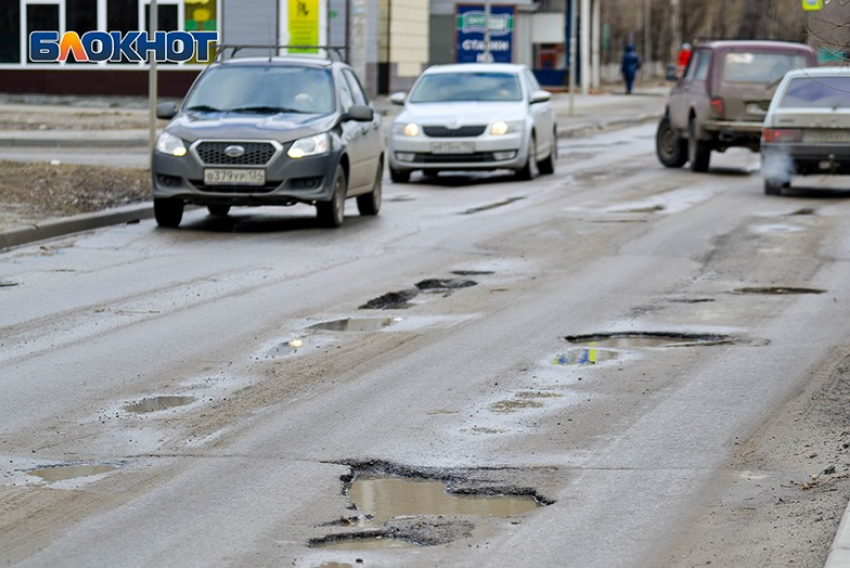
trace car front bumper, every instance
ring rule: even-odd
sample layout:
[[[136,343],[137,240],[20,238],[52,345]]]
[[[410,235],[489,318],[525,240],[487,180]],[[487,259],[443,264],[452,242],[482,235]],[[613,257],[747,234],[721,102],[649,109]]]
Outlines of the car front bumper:
[[[529,151],[527,137],[524,133],[517,132],[499,136],[495,136],[486,134],[472,138],[436,138],[424,136],[410,137],[395,134],[391,135],[390,142],[389,163],[394,170],[405,171],[429,169],[438,170],[475,170],[520,169],[526,164]]]
[[[333,178],[339,154],[334,152],[325,154],[294,159],[281,153],[263,166],[236,166],[204,165],[192,151],[181,157],[165,154],[155,151],[152,160],[152,182],[154,198],[176,198],[188,203],[203,205],[215,204],[240,205],[292,205],[296,203],[312,203],[330,200],[333,192]],[[217,169],[240,170],[263,169],[265,182],[261,185],[233,183],[205,183],[205,169]]]

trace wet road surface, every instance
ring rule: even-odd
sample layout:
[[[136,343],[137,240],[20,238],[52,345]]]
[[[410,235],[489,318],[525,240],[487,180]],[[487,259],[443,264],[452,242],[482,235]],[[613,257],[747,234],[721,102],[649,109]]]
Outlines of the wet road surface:
[[[664,556],[703,504],[702,498],[734,448],[805,382],[809,368],[843,353],[850,326],[847,193],[802,192],[782,198],[764,197],[753,154],[716,155],[709,175],[664,170],[652,154],[652,125],[562,143],[557,173],[525,184],[502,175],[446,176],[402,185],[385,182],[385,203],[378,218],[359,218],[351,201],[341,230],[319,229],[311,208],[235,210],[226,220],[189,210],[179,230],[158,230],[151,220],[44,242],[0,253],[0,378],[1,501],[0,555],[7,564],[215,566],[259,565],[330,566],[650,566],[667,564]],[[459,496],[495,500],[492,507],[455,507]],[[393,495],[413,496],[414,505],[394,503]]]

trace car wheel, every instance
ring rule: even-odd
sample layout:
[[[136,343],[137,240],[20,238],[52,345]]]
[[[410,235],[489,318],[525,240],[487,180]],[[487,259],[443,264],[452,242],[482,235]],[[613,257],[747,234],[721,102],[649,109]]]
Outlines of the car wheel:
[[[656,153],[659,160],[665,167],[672,168],[681,168],[688,160],[689,152],[687,140],[680,137],[672,127],[668,116],[664,116],[659,123],[656,134]]]
[[[318,202],[316,205],[318,219],[323,226],[331,228],[337,228],[343,223],[344,215],[345,200],[347,191],[347,182],[344,170],[339,164],[334,175],[333,192],[330,201],[324,202]]]
[[[790,181],[782,181],[774,179],[764,178],[764,193],[767,195],[780,195],[783,188],[790,187]]]
[[[357,196],[356,200],[359,213],[362,215],[377,215],[380,209],[382,197],[382,188],[383,164],[381,163],[378,168],[372,190],[369,193]]]
[[[391,180],[395,183],[406,183],[410,181],[411,171],[406,171],[396,170],[390,167]]]
[[[517,179],[524,181],[529,181],[533,180],[537,172],[535,171],[537,166],[536,155],[537,151],[536,138],[532,135],[530,142],[528,157],[524,166],[517,171]]]
[[[182,200],[173,198],[154,198],[154,214],[157,224],[162,227],[170,228],[174,228],[178,227],[182,219],[184,208],[184,203]]]
[[[555,164],[557,157],[557,133],[553,131],[553,135],[551,147],[549,155],[543,160],[537,163],[538,170],[542,174],[553,174],[555,170]]]
[[[709,168],[710,157],[711,153],[711,147],[710,143],[698,139],[697,134],[696,120],[692,118],[689,123],[688,157],[691,164],[691,170],[695,172],[707,172]]]
[[[227,216],[232,206],[228,205],[214,204],[207,206],[208,210],[211,215],[220,217]]]

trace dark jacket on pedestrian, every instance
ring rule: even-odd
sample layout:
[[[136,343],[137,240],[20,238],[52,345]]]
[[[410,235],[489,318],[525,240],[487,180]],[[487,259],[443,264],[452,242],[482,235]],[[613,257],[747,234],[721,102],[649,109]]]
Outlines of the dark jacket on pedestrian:
[[[622,57],[621,70],[625,78],[629,79],[633,79],[641,66],[641,61],[640,57],[632,44],[628,44]]]

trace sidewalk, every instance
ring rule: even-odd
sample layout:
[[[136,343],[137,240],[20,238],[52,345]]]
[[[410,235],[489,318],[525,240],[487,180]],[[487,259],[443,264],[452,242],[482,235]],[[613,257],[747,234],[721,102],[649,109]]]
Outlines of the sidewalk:
[[[116,151],[124,158],[124,164],[132,167],[147,163],[149,139],[149,120],[148,101],[143,98],[98,98],[0,94],[0,159],[30,162],[59,162],[69,164],[92,164],[94,160],[103,160],[98,165],[114,165]],[[556,113],[559,138],[572,138],[656,120],[662,115],[669,85],[636,87],[633,95],[626,95],[619,86],[590,94],[554,92],[551,101]],[[152,217],[152,204],[147,202],[120,208],[66,218],[44,219],[38,223],[16,224],[14,217],[0,216],[0,249],[112,224],[123,223]],[[384,116],[384,128],[388,127],[393,117],[402,108],[391,103],[384,95],[373,100],[374,107]],[[157,128],[163,128],[166,121],[158,121]],[[0,194],[0,208],[7,206]]]

